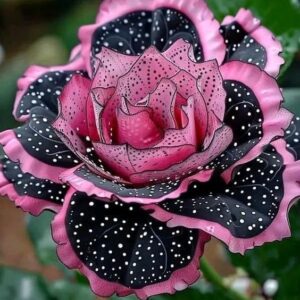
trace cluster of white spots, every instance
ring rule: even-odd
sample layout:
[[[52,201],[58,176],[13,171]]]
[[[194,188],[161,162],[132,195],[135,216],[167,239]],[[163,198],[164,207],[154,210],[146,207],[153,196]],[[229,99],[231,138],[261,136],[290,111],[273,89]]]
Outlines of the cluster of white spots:
[[[50,201],[61,205],[64,201],[64,197],[66,193],[67,189],[67,185],[58,184],[50,180],[37,178],[28,173],[23,173],[19,165],[20,164],[10,161],[6,156],[3,162],[3,173],[6,178],[9,182],[13,184],[15,189],[19,195],[24,195],[32,197],[37,199],[41,199],[46,201]]]
[[[300,155],[300,118],[298,117],[294,117],[288,129],[286,130],[285,135],[285,139],[287,142],[287,146],[289,150],[293,153],[296,159],[299,159]]]
[[[244,30],[237,22],[232,22],[234,23],[221,27],[220,31],[223,36],[225,40],[225,44],[227,45],[227,60],[238,60],[256,65],[263,69],[266,65],[267,61],[267,56],[266,49],[261,45]]]
[[[281,157],[271,146],[268,150],[255,160],[243,166],[237,173],[231,183],[227,185],[223,182],[211,182],[207,184],[193,184],[187,193],[182,194],[180,198],[176,200],[169,200],[160,204],[161,207],[172,213],[185,216],[190,218],[206,220],[218,223],[229,229],[234,236],[242,238],[247,238],[256,235],[266,229],[271,223],[277,215],[284,191],[282,178],[284,169],[283,162]]]
[[[92,172],[86,167],[81,167],[74,173],[78,176],[88,181],[93,183],[97,187],[112,192],[116,195],[124,197],[150,198],[160,198],[163,196],[167,195],[178,188],[180,184],[180,180],[174,181],[168,181],[156,184],[149,185],[144,187],[136,188],[124,185],[124,184],[116,182],[117,181],[113,182],[98,175]]]
[[[185,38],[195,45],[195,56],[198,62],[202,60],[202,50],[197,32],[191,21],[184,15],[182,13],[172,9],[166,9],[162,8],[154,11],[143,11],[130,13],[109,23],[102,26],[94,33],[92,45],[93,54],[96,55],[100,52],[102,46],[109,48],[128,55],[139,55],[152,45],[156,46],[161,51],[175,42],[180,35],[180,38]]]
[[[164,224],[153,219],[136,206],[127,205],[121,202],[106,203],[100,200],[91,200],[84,194],[75,194],[71,200],[66,222],[68,235],[74,250],[85,264],[101,278],[108,281],[117,282],[132,288],[141,288],[147,285],[167,280],[175,270],[182,268],[189,264],[194,256],[198,238],[198,231],[179,227],[171,229]],[[95,203],[92,209],[89,205],[91,201]]]
[[[220,156],[208,165],[213,168],[224,170],[246,155],[263,137],[263,114],[258,101],[253,91],[252,91],[246,86],[240,82],[232,81],[224,81],[224,85],[227,93],[226,104],[226,111],[224,120],[227,125],[231,127],[234,133],[234,138],[231,146]]]
[[[54,116],[46,110],[42,108],[35,108],[32,112],[30,122],[23,126],[15,129],[15,133],[17,138],[27,152],[32,156],[47,164],[52,165],[64,167],[70,167],[74,166],[80,162],[75,155],[71,152],[57,136],[50,124]]]
[[[58,99],[64,86],[69,82],[74,74],[83,74],[83,71],[55,71],[46,73],[40,77],[30,85],[21,100],[18,107],[17,112],[17,116],[28,115],[31,109],[38,106],[47,109],[49,109],[55,113],[57,113],[57,107]]]

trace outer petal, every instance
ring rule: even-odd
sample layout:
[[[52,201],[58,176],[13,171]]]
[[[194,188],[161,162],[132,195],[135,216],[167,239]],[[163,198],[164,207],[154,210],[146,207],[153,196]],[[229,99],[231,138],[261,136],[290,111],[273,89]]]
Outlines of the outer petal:
[[[212,175],[212,171],[210,170],[201,172],[193,176],[188,177],[182,180],[174,181],[170,180],[166,182],[149,185],[150,186],[136,188],[108,180],[92,172],[86,166],[81,166],[69,170],[62,174],[61,177],[62,181],[67,183],[79,191],[84,192],[90,196],[96,196],[100,198],[104,198],[113,199],[117,197],[127,203],[136,203],[147,204],[160,202],[167,198],[176,198],[186,191],[190,183],[196,181],[201,182],[205,182],[209,181]]]
[[[55,113],[57,113],[57,100],[62,90],[75,73],[84,74],[84,63],[81,57],[78,53],[80,53],[81,47],[78,46],[72,51],[71,60],[67,65],[51,67],[31,66],[19,80],[18,83],[18,91],[14,107],[13,116],[19,121],[25,121],[29,119],[31,108],[40,106],[50,110]]]
[[[100,8],[99,16],[96,24],[82,27],[79,34],[83,48],[83,56],[85,57],[86,65],[89,67],[90,53],[99,51],[102,45],[111,47],[120,52],[130,54],[140,54],[144,49],[148,48],[151,44],[157,46],[159,50],[165,49],[171,44],[179,38],[183,38],[196,45],[194,50],[197,58],[202,61],[216,58],[221,64],[225,54],[225,46],[219,31],[219,23],[214,19],[204,0],[183,1],[167,0],[168,1],[157,0],[153,1],[131,0],[127,0],[122,2],[115,0],[109,0],[103,2]],[[210,28],[209,32],[205,28]],[[135,39],[131,38],[135,35]]]
[[[58,254],[63,263],[72,269],[78,269],[89,279],[92,289],[97,295],[107,297],[111,296],[115,293],[120,296],[125,296],[133,293],[142,299],[161,293],[173,293],[177,290],[185,289],[189,284],[193,284],[199,277],[198,265],[199,259],[203,252],[203,247],[208,238],[205,234],[183,228],[169,229],[164,224],[151,218],[137,206],[132,206],[118,202],[109,203],[90,197],[82,193],[76,193],[71,189],[68,194],[63,209],[53,222],[52,226],[54,239],[58,244]]]
[[[31,110],[31,121],[25,125],[14,130],[9,130],[0,133],[0,143],[3,147],[5,153],[13,162],[20,162],[20,167],[22,172],[31,174],[37,177],[51,180],[55,182],[59,182],[59,174],[69,168],[76,166],[80,162],[77,158],[58,137],[50,124],[50,123],[54,116],[50,111],[37,107]]]
[[[190,228],[197,228],[203,230],[225,242],[232,252],[238,252],[243,253],[248,249],[276,240],[280,240],[291,235],[287,217],[289,208],[300,194],[300,187],[299,183],[300,175],[300,164],[294,161],[291,154],[286,151],[284,140],[279,140],[256,159],[241,168],[231,183],[227,185],[220,181],[213,181],[207,184],[196,184],[190,187],[190,191],[182,195],[178,200],[169,200],[158,205],[145,206],[146,210],[152,211],[152,216],[162,221],[168,221],[168,226],[184,226]]]
[[[240,9],[236,16],[234,17],[229,16],[225,18],[222,24],[221,31],[224,37],[227,47],[227,54],[224,62],[235,60],[238,60],[256,65],[274,77],[278,75],[280,70],[280,66],[284,63],[284,59],[279,55],[282,51],[282,45],[269,30],[261,25],[259,20],[253,16],[251,11],[244,9]]]
[[[16,163],[10,160],[6,157],[1,158],[0,173],[0,195],[8,197],[15,202],[16,206],[21,207],[26,212],[28,212],[34,215],[39,215],[42,211],[47,210],[58,212],[64,200],[67,189],[66,185],[55,183],[52,181],[45,179],[39,179],[28,173],[23,173],[20,168],[19,163]]]
[[[231,118],[224,121],[233,129],[235,135],[232,146],[228,150],[233,149],[237,147],[239,151],[228,151],[229,159],[224,152],[224,158],[221,164],[221,169],[227,169],[223,175],[226,181],[230,181],[232,172],[236,166],[244,164],[256,157],[262,152],[264,147],[270,143],[273,139],[284,135],[284,131],[289,125],[293,115],[281,106],[283,100],[281,92],[277,84],[276,80],[258,68],[249,64],[234,61],[221,66],[221,72],[224,79],[227,92],[229,96],[227,99],[227,114]],[[241,143],[240,138],[244,139],[243,143],[247,145],[246,150],[238,147]],[[229,166],[228,163],[227,158],[230,162]],[[249,129],[248,123],[251,125]],[[241,127],[245,124],[245,128]],[[233,100],[235,105],[232,105]],[[255,123],[251,123],[255,120]]]
[[[300,118],[295,116],[292,121],[290,125],[287,130],[286,130],[284,139],[285,139],[287,143],[287,147],[289,151],[293,154],[296,160],[299,160],[300,158]]]

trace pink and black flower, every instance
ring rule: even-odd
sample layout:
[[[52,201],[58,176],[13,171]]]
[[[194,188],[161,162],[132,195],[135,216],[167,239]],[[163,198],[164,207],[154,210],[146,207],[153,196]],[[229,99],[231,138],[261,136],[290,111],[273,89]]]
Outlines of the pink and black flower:
[[[241,9],[235,17],[226,17],[221,26],[215,19],[203,0],[184,1],[166,0],[145,1],[139,0],[105,0],[102,4],[95,24],[82,27],[79,33],[81,45],[75,48],[67,65],[48,68],[32,66],[20,80],[14,111],[15,118],[24,124],[18,128],[0,133],[0,139],[5,155],[1,158],[0,193],[7,196],[23,209],[35,215],[47,209],[57,213],[52,225],[53,236],[58,245],[58,256],[69,268],[78,269],[87,276],[95,293],[102,296],[135,294],[142,299],[161,293],[172,293],[185,288],[199,278],[199,259],[210,236],[214,236],[223,241],[231,251],[240,253],[264,243],[282,239],[290,235],[287,214],[290,207],[300,195],[299,179],[300,173],[298,132],[300,120],[282,107],[283,99],[276,79],[283,61],[280,55],[281,45],[267,29],[247,10]]]

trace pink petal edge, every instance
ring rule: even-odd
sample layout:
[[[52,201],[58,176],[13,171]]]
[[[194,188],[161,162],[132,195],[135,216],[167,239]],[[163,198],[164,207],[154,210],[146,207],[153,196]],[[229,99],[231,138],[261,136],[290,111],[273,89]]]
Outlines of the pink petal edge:
[[[44,74],[48,72],[59,71],[70,71],[83,70],[85,69],[84,62],[80,55],[79,56],[81,49],[81,45],[78,45],[72,50],[69,64],[63,65],[50,67],[46,67],[34,65],[28,68],[25,72],[23,76],[19,79],[17,84],[18,88],[13,110],[13,115],[15,119],[21,122],[25,122],[29,119],[29,115],[24,115],[18,118],[17,115],[17,110],[22,98],[28,90],[29,86],[33,83],[40,77]]]
[[[117,283],[109,282],[100,278],[96,274],[83,264],[74,251],[69,241],[65,226],[65,218],[70,201],[75,190],[71,188],[67,194],[65,203],[61,211],[56,216],[52,223],[52,233],[54,241],[58,244],[57,248],[57,252],[60,259],[69,269],[77,269],[88,278],[93,292],[98,295],[104,297],[109,297],[116,293],[119,296],[126,296],[134,293],[139,299],[146,299],[151,296],[158,294],[165,293],[174,294],[176,291],[184,289],[198,280],[201,274],[198,270],[199,266],[199,259],[203,253],[205,244],[210,238],[211,236],[201,233],[193,261],[187,266],[174,272],[169,280],[161,283],[151,285],[141,289],[134,290]]]
[[[283,50],[281,43],[276,38],[272,32],[265,27],[261,26],[261,21],[254,17],[251,11],[243,8],[239,10],[239,11],[235,17],[228,16],[223,20],[222,25],[227,25],[235,21],[239,23],[256,41],[264,47],[267,53],[267,65],[266,63],[265,71],[273,77],[277,77],[280,71],[280,67],[285,63],[284,59],[280,55]]]
[[[259,143],[242,158],[223,173],[223,177],[228,183],[231,179],[232,173],[237,166],[247,163],[262,153],[264,146],[269,144],[275,137],[284,135],[284,130],[288,128],[293,117],[292,113],[281,107],[283,100],[283,96],[279,87],[275,79],[257,67],[249,64],[235,61],[222,65],[220,69],[224,80],[232,80],[240,82],[244,84],[252,90],[257,98],[264,117],[263,124],[263,136]]]
[[[11,160],[15,162],[19,162],[21,170],[25,173],[29,173],[36,177],[41,178],[52,180],[52,181],[58,183],[62,183],[59,179],[59,174],[67,170],[64,168],[49,165],[42,162],[31,156],[26,151],[16,137],[13,130],[8,130],[0,133],[0,145],[2,145],[5,153]]]
[[[75,167],[77,168],[70,169],[61,174],[60,177],[62,181],[71,185],[75,189],[81,192],[85,192],[89,196],[95,196],[101,198],[113,199],[116,197],[125,202],[126,203],[136,203],[145,204],[158,203],[166,199],[174,199],[178,197],[183,193],[187,191],[188,187],[191,183],[195,181],[202,182],[208,182],[213,174],[213,170],[201,171],[195,175],[185,178],[181,183],[176,190],[161,197],[156,199],[152,198],[148,198],[126,197],[114,194],[113,192],[107,191],[96,186],[92,183],[76,175],[75,171],[81,167]]]
[[[204,54],[206,60],[216,59],[221,64],[225,56],[225,44],[219,30],[220,26],[219,22],[215,20],[212,13],[204,0],[192,0],[188,2],[185,0],[155,0],[151,1],[137,0],[126,0],[122,1],[118,0],[104,0],[100,6],[100,8],[96,23],[94,24],[81,27],[79,31],[79,38],[82,44],[82,54],[87,69],[90,75],[92,74],[90,63],[90,48],[93,34],[97,28],[121,16],[135,11],[144,10],[153,10],[167,7],[175,9],[185,14],[193,23],[196,27],[198,32]],[[210,28],[209,32],[206,28]]]
[[[20,207],[23,211],[31,214],[35,216],[36,216],[40,215],[43,211],[48,210],[49,210],[53,211],[57,213],[60,210],[61,206],[57,204],[52,203],[52,202],[35,198],[28,196],[20,196],[16,191],[13,185],[14,184],[9,183],[2,173],[2,167],[0,164],[0,195],[3,196],[7,197],[12,201],[15,203],[16,207]]]
[[[289,208],[293,205],[295,201],[300,195],[300,161],[295,162],[293,157],[286,149],[286,144],[284,140],[278,140],[272,144],[283,157],[286,168],[283,177],[285,194],[281,203],[278,214],[270,226],[264,231],[255,237],[247,239],[236,238],[231,234],[229,230],[217,223],[204,220],[198,220],[173,214],[166,211],[156,205],[145,206],[144,209],[153,211],[152,216],[160,221],[167,222],[168,227],[184,226],[190,228],[197,228],[206,232],[214,236],[227,244],[231,252],[244,254],[246,250],[262,245],[268,242],[279,241],[290,236],[291,234],[289,226],[288,215]]]

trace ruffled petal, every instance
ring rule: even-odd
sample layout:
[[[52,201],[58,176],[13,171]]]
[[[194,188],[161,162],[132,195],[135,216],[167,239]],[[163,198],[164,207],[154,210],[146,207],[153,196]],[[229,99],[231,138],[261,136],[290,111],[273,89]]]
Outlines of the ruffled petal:
[[[28,212],[34,215],[38,215],[45,210],[50,210],[55,212],[59,211],[63,203],[65,195],[68,189],[66,185],[57,183],[47,179],[42,179],[34,177],[33,175],[22,171],[19,164],[10,160],[6,155],[0,159],[0,195],[6,196],[16,203],[15,205],[22,208],[25,212]]]
[[[70,169],[62,174],[61,177],[62,181],[65,182],[73,187],[78,191],[84,192],[90,196],[94,196],[104,198],[113,199],[117,197],[127,203],[136,203],[147,204],[160,202],[167,198],[176,198],[186,191],[190,183],[194,181],[203,182],[209,181],[212,175],[212,170],[203,171],[195,175],[176,181],[169,180],[165,182],[150,185],[143,187],[134,187],[122,184],[115,181],[108,180],[99,175],[96,174],[84,166],[80,166],[73,169]]]
[[[182,162],[175,164],[168,168],[164,170],[158,171],[159,170],[152,171],[148,171],[140,173],[135,174],[130,177],[130,181],[137,184],[147,182],[156,183],[166,179],[174,180],[178,180],[182,178],[193,174],[199,171],[203,170],[206,165],[217,157],[231,144],[233,136],[232,131],[229,127],[223,126],[216,131],[213,139],[209,147],[201,152],[196,153],[192,155]]]
[[[234,61],[221,66],[221,72],[224,79],[224,83],[227,93],[225,123],[232,128],[234,135],[233,144],[215,161],[210,166],[220,170],[226,170],[223,175],[226,181],[230,181],[232,172],[236,166],[244,164],[260,155],[264,147],[270,143],[274,138],[284,136],[284,131],[289,125],[293,115],[285,109],[281,107],[283,97],[276,81],[276,80],[257,67],[240,62]]]
[[[84,71],[84,63],[80,55],[77,55],[81,48],[76,47],[74,50],[71,58],[73,59],[70,63],[64,66],[58,66],[46,68],[39,66],[31,66],[19,80],[18,83],[18,91],[14,107],[13,116],[19,121],[25,121],[29,119],[31,109],[35,107],[42,107],[48,109],[57,115],[58,109],[58,98],[65,85],[68,83],[74,74],[86,74]]]
[[[285,132],[285,136],[284,139],[285,139],[287,143],[287,147],[289,151],[293,154],[296,160],[299,160],[300,158],[300,118],[296,116],[294,116],[293,120],[292,120],[290,125]]]
[[[247,250],[271,241],[280,240],[291,235],[287,217],[289,208],[300,194],[300,187],[299,183],[300,175],[300,162],[295,163],[293,157],[285,148],[284,140],[279,140],[273,146],[269,146],[259,157],[241,167],[232,181],[228,184],[217,178],[206,184],[193,183],[187,193],[182,194],[177,200],[168,200],[157,205],[146,206],[145,209],[152,212],[152,216],[162,221],[168,221],[168,226],[182,226],[201,229],[218,238],[227,244],[231,251],[243,253]]]
[[[79,34],[83,49],[83,55],[87,66],[90,66],[90,53],[94,56],[101,51],[102,46],[111,48],[121,53],[135,55],[140,55],[146,49],[152,45],[157,47],[158,51],[163,51],[179,39],[184,39],[190,42],[194,47],[194,56],[199,61],[203,61],[213,59],[217,59],[220,64],[223,60],[225,55],[225,45],[222,37],[219,31],[220,24],[214,19],[204,0],[193,0],[192,2],[169,0],[165,1],[157,0],[153,1],[129,0],[124,2],[114,1],[104,1],[101,6],[99,16],[96,24],[82,27]],[[205,28],[210,28],[209,32]]]
[[[224,20],[221,27],[221,32],[225,40],[227,51],[225,62],[236,60],[252,64],[257,66],[264,70],[269,74],[274,77],[278,75],[280,70],[280,66],[284,64],[284,60],[280,55],[283,50],[280,42],[276,38],[273,33],[261,25],[260,20],[254,17],[251,11],[241,8],[235,17],[227,16]]]
[[[199,264],[199,259],[202,255],[204,246],[208,239],[207,235],[197,230],[191,230],[180,227],[173,229],[167,227],[162,223],[152,218],[138,206],[125,204],[118,201],[108,203],[95,198],[88,197],[86,194],[75,192],[72,188],[68,194],[63,208],[52,223],[53,236],[58,245],[58,254],[62,262],[71,269],[77,269],[89,279],[92,289],[99,296],[108,297],[114,294],[125,296],[133,293],[142,300],[160,293],[173,293],[177,290],[182,290],[195,282],[201,276],[198,270]]]
[[[71,152],[57,135],[50,124],[55,116],[48,110],[38,107],[31,109],[30,121],[23,126],[16,129],[3,132],[0,133],[0,143],[3,147],[5,153],[13,162],[20,162],[20,168],[25,173],[29,173],[37,177],[59,182],[59,174],[69,168],[76,166],[79,162],[78,158]]]

